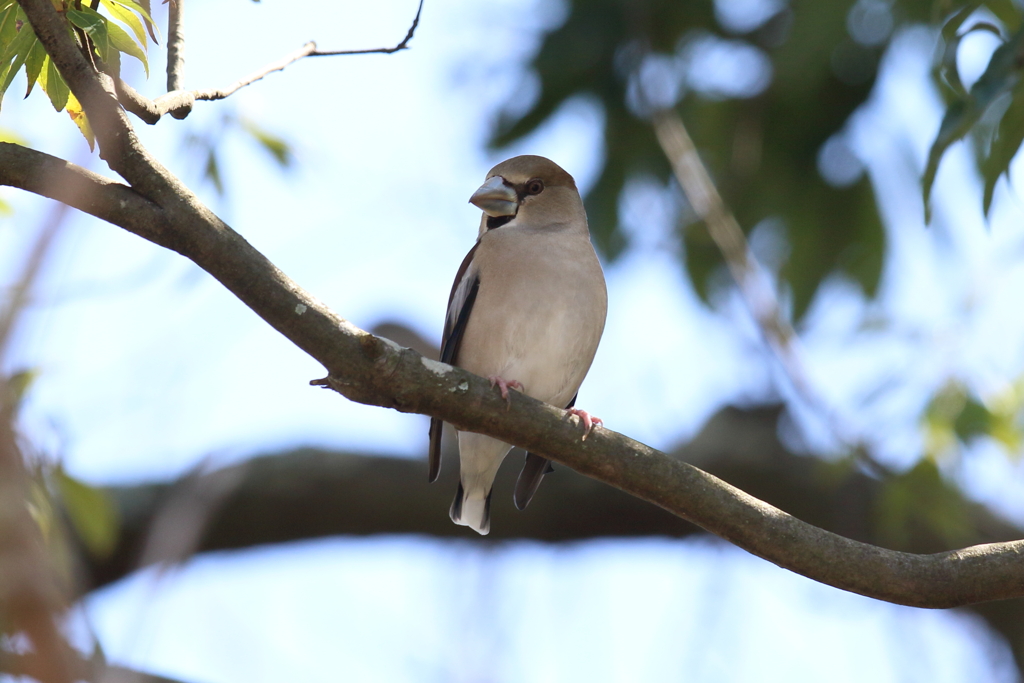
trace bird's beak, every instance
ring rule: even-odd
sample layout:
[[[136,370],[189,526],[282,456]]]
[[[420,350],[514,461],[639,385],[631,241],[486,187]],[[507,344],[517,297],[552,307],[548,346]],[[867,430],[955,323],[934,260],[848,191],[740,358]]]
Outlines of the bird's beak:
[[[514,189],[505,184],[504,179],[500,176],[493,176],[484,183],[471,197],[469,201],[481,209],[489,216],[494,217],[515,215],[518,208],[518,198]]]

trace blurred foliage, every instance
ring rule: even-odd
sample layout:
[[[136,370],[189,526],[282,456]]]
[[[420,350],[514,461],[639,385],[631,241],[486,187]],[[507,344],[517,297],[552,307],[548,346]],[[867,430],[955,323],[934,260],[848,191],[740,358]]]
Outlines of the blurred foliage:
[[[977,399],[961,382],[950,381],[934,395],[924,413],[925,453],[933,460],[958,452],[961,445],[980,437],[992,438],[1014,457],[1019,456],[1024,439],[1021,420],[1024,415],[1024,378],[988,400]]]
[[[58,467],[51,472],[49,478],[66,514],[78,537],[94,557],[106,557],[113,551],[118,536],[119,526],[118,513],[111,500],[102,490],[88,485],[66,473],[63,468]]]
[[[68,538],[64,525],[69,523],[74,534],[94,557],[103,558],[112,551],[119,532],[120,522],[117,510],[107,495],[100,489],[90,486],[70,475],[59,465],[49,465],[39,453],[30,459],[35,463],[29,499],[26,503],[53,555],[66,560],[58,563],[70,577]],[[35,369],[18,370],[0,379],[0,386],[3,390],[2,402],[9,407],[9,417],[15,420],[39,372]]]
[[[212,185],[219,196],[225,196],[227,188],[224,180],[222,154],[222,145],[232,134],[241,133],[244,139],[255,144],[282,170],[293,170],[295,163],[295,154],[291,144],[282,137],[267,130],[252,120],[229,110],[216,119],[210,126],[204,129],[193,129],[185,134],[184,141],[192,156],[201,160],[202,165],[201,178]]]
[[[766,219],[780,219],[787,235],[789,254],[780,274],[791,294],[794,318],[802,317],[823,279],[838,272],[856,281],[870,297],[876,290],[885,253],[884,233],[871,185],[843,133],[851,114],[866,101],[877,76],[879,60],[899,27],[914,23],[944,24],[943,38],[950,47],[938,70],[952,101],[930,159],[925,182],[926,195],[943,151],[975,125],[992,102],[1011,89],[1015,98],[981,161],[986,180],[986,209],[992,188],[1024,138],[1024,102],[1018,97],[1019,39],[1016,33],[994,57],[985,75],[966,93],[955,74],[956,45],[976,10],[987,10],[1000,26],[987,22],[988,30],[1017,32],[1021,10],[1010,0],[847,0],[828,2],[703,0],[685,3],[668,0],[572,0],[562,25],[548,33],[530,64],[541,84],[538,97],[525,111],[519,101],[510,101],[507,110],[521,113],[500,116],[490,144],[500,147],[531,134],[572,97],[596,98],[605,112],[604,167],[586,199],[594,240],[607,258],[614,259],[627,246],[628,236],[618,223],[618,204],[628,179],[646,175],[668,182],[669,168],[648,122],[654,109],[673,106],[681,113],[725,200],[747,232]],[[683,226],[686,266],[694,286],[704,299],[723,259],[702,225]]]
[[[940,538],[946,548],[957,548],[969,543],[974,535],[968,503],[956,489],[945,485],[937,465],[931,459],[923,459],[914,467],[906,472],[886,480],[876,503],[876,522],[880,544],[893,548],[909,547],[920,536],[927,534]]]

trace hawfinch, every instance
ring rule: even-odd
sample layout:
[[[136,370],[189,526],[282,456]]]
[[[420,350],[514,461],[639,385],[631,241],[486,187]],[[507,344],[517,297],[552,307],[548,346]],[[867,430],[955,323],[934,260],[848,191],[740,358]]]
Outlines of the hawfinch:
[[[606,319],[607,295],[602,269],[591,242],[584,206],[572,176],[543,156],[517,156],[495,166],[469,201],[483,210],[478,240],[460,265],[449,299],[442,341],[441,360],[488,378],[507,400],[509,387],[566,410],[580,419],[587,433],[600,420],[574,407],[577,393],[595,355]],[[486,435],[459,431],[458,438],[460,457],[460,483],[450,511],[451,520],[483,534],[488,534],[491,491],[495,475],[511,446]],[[524,510],[551,465],[544,457],[529,453],[515,489],[514,504]],[[442,421],[434,418],[430,427],[429,479],[434,482],[439,472]]]

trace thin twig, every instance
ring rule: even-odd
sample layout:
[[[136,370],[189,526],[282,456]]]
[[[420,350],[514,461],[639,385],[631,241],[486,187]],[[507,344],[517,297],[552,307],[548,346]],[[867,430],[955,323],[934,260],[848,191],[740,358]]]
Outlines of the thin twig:
[[[176,118],[185,118],[197,100],[210,101],[225,99],[242,88],[258,81],[270,74],[284,69],[293,63],[305,57],[374,54],[391,54],[408,49],[408,44],[413,37],[419,23],[423,4],[420,0],[416,14],[405,37],[393,47],[353,50],[318,50],[315,41],[311,41],[295,51],[225,87],[187,91],[180,89],[183,72],[183,59],[177,49],[172,55],[182,63],[175,65],[175,78],[172,83],[171,51],[169,41],[168,86],[169,92],[153,100],[144,97],[127,84],[115,79],[118,98],[124,108],[150,125],[157,123],[168,111]],[[172,12],[176,3],[172,1]]]
[[[390,54],[407,49],[409,41],[412,39],[419,23],[423,4],[423,0],[420,0],[416,14],[404,39],[392,48],[382,48],[358,50],[316,51],[309,56],[328,56],[347,55],[370,54]]]
[[[310,41],[301,48],[225,87],[217,89],[194,90],[195,99],[209,101],[223,99],[231,95],[241,88],[260,80],[271,73],[282,70],[291,64],[298,60],[316,53],[316,45],[315,41]]]

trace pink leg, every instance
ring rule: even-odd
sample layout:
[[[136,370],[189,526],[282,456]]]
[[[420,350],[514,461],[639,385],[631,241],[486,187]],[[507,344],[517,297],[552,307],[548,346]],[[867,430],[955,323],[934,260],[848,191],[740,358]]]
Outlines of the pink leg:
[[[592,430],[595,425],[603,425],[603,420],[598,417],[590,415],[587,411],[575,408],[567,408],[567,413],[578,417],[583,424],[585,428],[584,434],[581,440],[585,440]]]
[[[523,390],[523,385],[517,380],[507,381],[500,377],[496,376],[488,376],[492,388],[497,385],[499,387],[502,398],[506,400],[510,406],[511,402],[509,396],[508,389],[511,388],[521,391]]]

